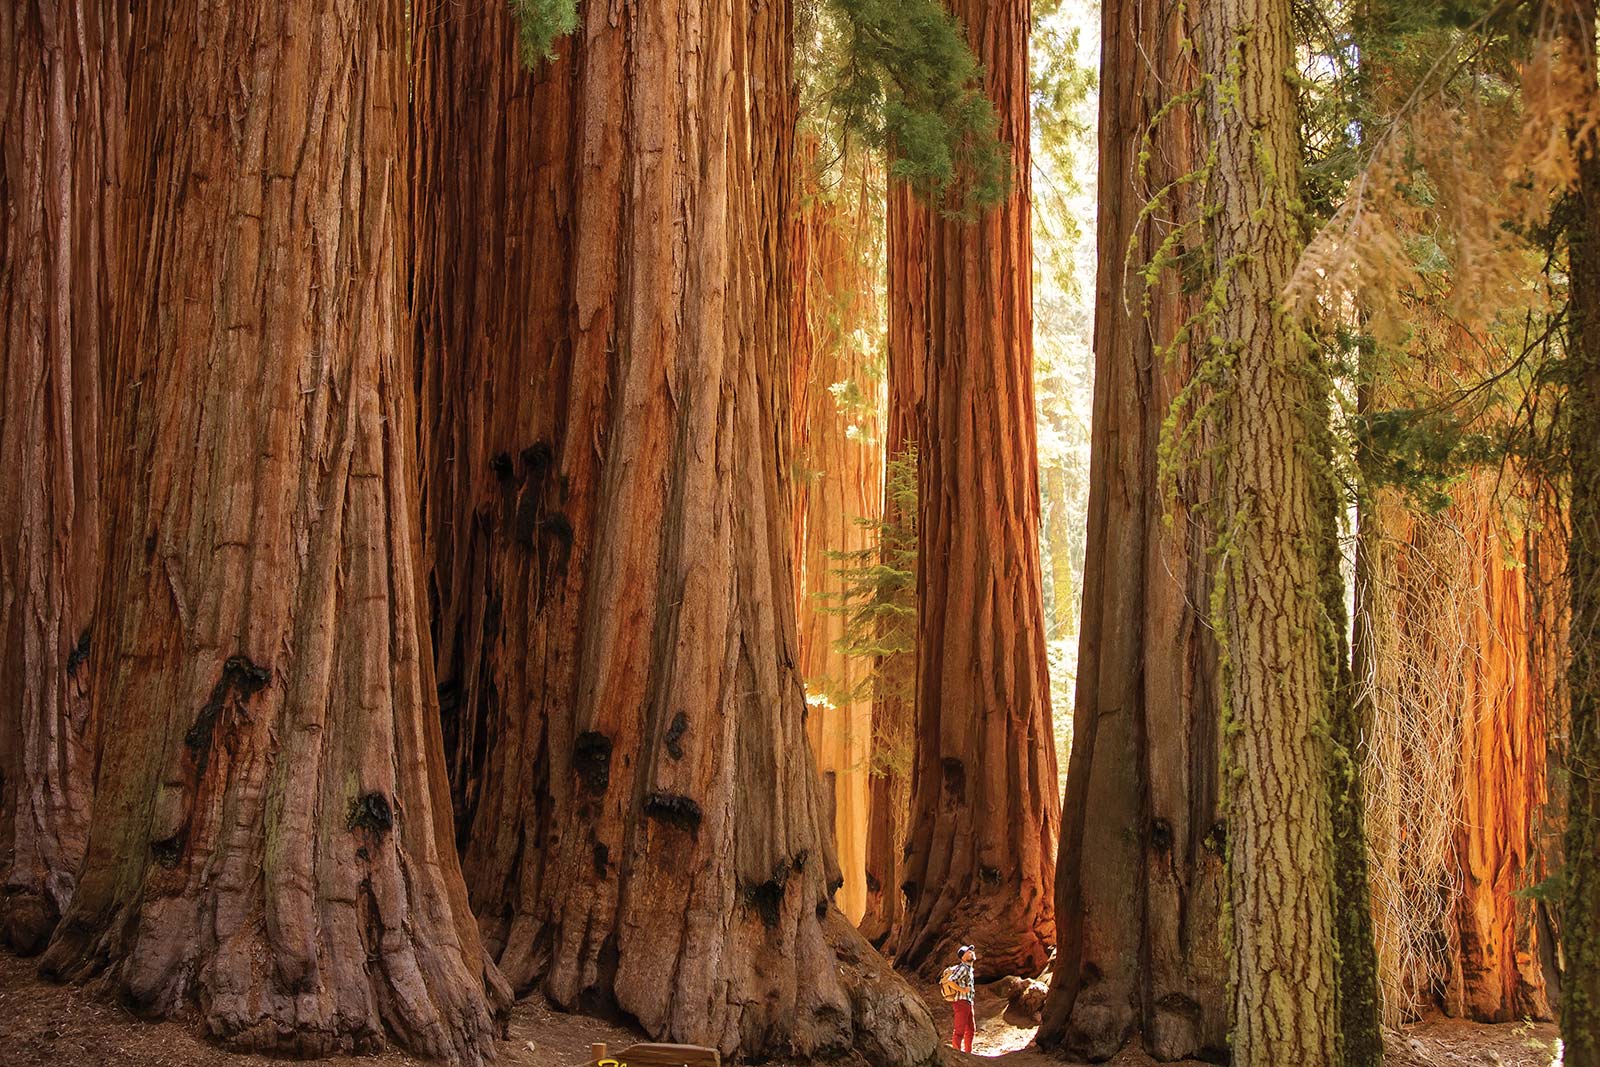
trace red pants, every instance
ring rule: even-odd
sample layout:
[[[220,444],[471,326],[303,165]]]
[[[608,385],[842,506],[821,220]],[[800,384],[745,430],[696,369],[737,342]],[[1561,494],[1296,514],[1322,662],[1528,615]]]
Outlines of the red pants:
[[[959,1051],[971,1052],[975,1028],[972,1002],[965,1000],[952,1001],[954,1012],[954,1030],[952,1047]]]

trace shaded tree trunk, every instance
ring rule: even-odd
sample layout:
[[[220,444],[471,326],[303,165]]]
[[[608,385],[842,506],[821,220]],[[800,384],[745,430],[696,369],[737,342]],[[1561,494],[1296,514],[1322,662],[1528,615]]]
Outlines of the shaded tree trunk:
[[[1167,412],[1195,369],[1191,347],[1174,341],[1195,304],[1169,266],[1148,286],[1140,271],[1155,260],[1175,228],[1198,218],[1193,186],[1174,186],[1159,212],[1140,218],[1149,198],[1198,166],[1197,137],[1189,108],[1173,107],[1152,130],[1151,121],[1175,97],[1194,88],[1198,76],[1191,49],[1193,10],[1169,0],[1115,0],[1102,8],[1103,68],[1121,73],[1103,84],[1100,100],[1101,165],[1095,346],[1096,358],[1088,533],[1073,745],[1066,790],[1057,891],[1059,949],[1039,1042],[1099,1061],[1111,1057],[1139,1031],[1146,1049],[1161,1060],[1225,1053],[1228,1023],[1222,931],[1224,833],[1218,798],[1217,652],[1204,612],[1211,597],[1206,535],[1195,506],[1212,492],[1208,472],[1196,466],[1163,493],[1158,452]]]
[[[515,31],[503,4],[464,11],[441,2],[421,11],[415,123],[420,259],[417,279],[427,505],[440,655],[466,834],[465,873],[488,946],[517,991],[539,988],[563,1008],[620,1008],[656,1038],[713,1045],[729,1055],[834,1056],[854,1047],[876,1064],[924,1064],[938,1054],[928,1010],[829,902],[838,880],[820,784],[806,739],[794,608],[787,338],[793,111],[789,6],[686,0],[671,4],[583,5],[579,30],[536,78],[517,70]]]
[[[831,812],[842,884],[835,899],[848,920],[858,924],[866,911],[866,861],[872,741],[872,668],[864,659],[843,653],[839,644],[848,637],[839,571],[876,545],[884,474],[881,383],[870,370],[870,339],[880,332],[872,200],[874,169],[864,163],[838,180],[846,187],[834,192],[823,190],[816,176],[815,146],[807,145],[798,168],[801,177],[791,261],[796,281],[792,298],[793,404],[796,426],[795,554],[799,563],[796,601],[801,671],[808,692],[807,733],[823,782],[826,806]]]
[[[118,6],[90,0],[33,0],[0,10],[0,201],[7,207],[0,233],[0,442],[0,880],[0,940],[23,953],[40,952],[71,896],[86,840],[93,789],[95,736],[87,661],[95,594],[101,566],[100,495],[101,367],[110,343],[111,278],[125,96],[123,58],[126,29]]]
[[[79,888],[44,957],[44,972],[77,980],[98,974],[142,1015],[171,1016],[195,1004],[204,1033],[234,1048],[309,1055],[381,1049],[390,1034],[415,1053],[470,1065],[493,1060],[494,1024],[485,985],[499,982],[482,953],[447,828],[448,800],[420,591],[403,274],[408,244],[403,224],[404,7],[329,0],[278,0],[258,5],[143,5],[134,19],[128,205],[116,291],[141,295],[119,327],[110,395],[120,399],[106,464],[122,474],[112,485],[106,611],[95,653],[95,699],[106,727],[98,796]]]
[[[1563,481],[1543,475],[1532,479],[1535,520],[1524,530],[1521,540],[1526,569],[1530,674],[1545,731],[1544,802],[1535,811],[1530,882],[1547,889],[1556,884],[1563,866],[1562,851],[1567,809],[1568,775],[1566,769],[1569,706],[1567,676],[1570,623],[1570,602],[1566,580],[1567,515]],[[1547,1006],[1558,1014],[1562,993],[1562,895],[1547,891],[1534,895],[1531,924]]]
[[[1005,202],[972,222],[940,215],[928,221],[926,286],[927,346],[922,371],[919,465],[919,619],[916,750],[912,784],[910,847],[902,874],[908,913],[897,943],[897,962],[930,971],[951,961],[963,941],[977,946],[979,976],[1040,973],[1055,939],[1053,892],[1059,797],[1048,685],[1039,547],[1039,500],[1033,383],[1027,72],[1028,0],[989,3],[962,0],[951,7],[985,72],[985,89],[1000,119],[1000,138],[1012,146],[1013,188]]]
[[[1568,788],[1562,942],[1565,958],[1560,1007],[1565,1067],[1600,1067],[1600,435],[1593,432],[1600,423],[1600,153],[1592,132],[1578,145],[1579,163],[1569,225],[1569,329],[1565,380],[1569,383],[1565,409],[1570,486],[1570,522],[1567,558],[1570,611]],[[1563,9],[1565,39],[1592,92],[1596,76],[1594,0],[1574,0]]]
[[[1335,970],[1340,1054],[1342,1067],[1382,1067],[1384,1049],[1381,1025],[1382,998],[1375,939],[1364,790],[1361,763],[1361,744],[1370,737],[1369,702],[1362,699],[1354,677],[1351,630],[1341,566],[1340,512],[1346,497],[1332,474],[1334,459],[1332,434],[1321,434],[1317,456],[1327,466],[1328,476],[1322,479],[1320,496],[1321,548],[1319,584],[1325,621],[1322,634],[1324,676],[1329,680],[1326,712],[1332,752],[1328,786],[1333,847],[1332,908],[1336,942]],[[1324,395],[1318,419],[1330,419],[1329,396]]]
[[[1325,620],[1318,581],[1325,530],[1319,499],[1329,473],[1319,468],[1317,418],[1326,408],[1323,374],[1281,301],[1301,245],[1291,206],[1299,193],[1297,115],[1290,79],[1295,53],[1289,5],[1285,0],[1216,0],[1200,12],[1201,61],[1213,87],[1207,98],[1208,134],[1214,155],[1208,186],[1211,288],[1220,298],[1217,313],[1204,327],[1215,338],[1206,357],[1223,388],[1217,512],[1222,588],[1218,621],[1224,640],[1223,668],[1232,1062],[1239,1067],[1322,1066],[1337,1063],[1332,833],[1329,798],[1330,752],[1325,721],[1331,687],[1323,651]]]
[[[886,464],[881,508],[884,528],[914,533],[918,510],[913,501],[901,501],[893,465],[915,455],[920,445],[922,373],[928,340],[926,289],[929,211],[904,183],[890,183],[886,198],[887,357],[884,452]],[[876,667],[880,682],[873,703],[873,775],[871,779],[866,867],[867,901],[860,928],[875,946],[894,945],[905,916],[903,868],[910,824],[911,760],[915,737],[916,651],[912,649],[882,657]],[[913,647],[917,640],[917,593],[911,592],[906,632]]]

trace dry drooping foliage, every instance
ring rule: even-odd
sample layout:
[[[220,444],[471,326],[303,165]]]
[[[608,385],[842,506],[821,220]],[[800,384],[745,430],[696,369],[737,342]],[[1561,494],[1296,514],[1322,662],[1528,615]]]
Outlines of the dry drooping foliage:
[[[1549,32],[1541,33],[1510,79],[1468,68],[1469,60],[1445,55],[1390,115],[1390,122],[1376,135],[1338,210],[1308,245],[1286,287],[1286,302],[1308,315],[1317,305],[1337,307],[1350,298],[1368,313],[1368,329],[1381,339],[1397,337],[1406,321],[1405,296],[1437,289],[1440,276],[1449,275],[1449,311],[1463,320],[1477,323],[1542,302],[1542,288],[1530,283],[1528,230],[1544,222],[1553,201],[1576,178],[1577,160],[1573,147],[1600,125],[1581,67]]]

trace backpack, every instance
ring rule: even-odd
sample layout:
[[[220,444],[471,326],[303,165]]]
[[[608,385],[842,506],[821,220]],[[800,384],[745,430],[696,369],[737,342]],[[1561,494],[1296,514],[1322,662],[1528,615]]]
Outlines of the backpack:
[[[960,999],[964,991],[963,987],[958,983],[956,972],[960,964],[948,966],[941,974],[940,983],[941,995],[945,1001],[950,1002]]]

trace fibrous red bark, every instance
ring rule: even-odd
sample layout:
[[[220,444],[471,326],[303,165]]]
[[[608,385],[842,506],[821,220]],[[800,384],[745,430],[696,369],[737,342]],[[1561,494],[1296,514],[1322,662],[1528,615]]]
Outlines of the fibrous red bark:
[[[927,342],[920,370],[918,677],[916,737],[908,850],[902,875],[907,911],[897,942],[897,963],[928,969],[953,961],[960,943],[977,946],[979,975],[1040,974],[1055,939],[1053,890],[1059,799],[1044,636],[1033,371],[1027,72],[1029,8],[1026,0],[986,3],[964,0],[951,5],[984,72],[985,90],[1000,119],[1000,139],[1011,146],[1013,186],[1004,202],[970,220],[939,215],[928,219],[924,293],[891,288],[891,314],[926,314]]]
[[[1470,577],[1477,659],[1465,666],[1462,744],[1460,771],[1462,810],[1455,837],[1462,892],[1455,921],[1459,958],[1459,990],[1449,994],[1471,1018],[1488,1022],[1552,1018],[1539,957],[1537,903],[1521,894],[1533,886],[1535,821],[1545,801],[1546,709],[1539,683],[1530,670],[1531,637],[1527,628],[1532,618],[1523,539],[1503,530],[1490,514],[1482,514],[1466,533],[1474,562]]]
[[[820,784],[806,740],[794,610],[787,347],[793,109],[789,5],[686,0],[580,7],[581,27],[535,77],[517,70],[515,33],[505,7],[422,9],[415,131],[420,253],[417,287],[428,523],[444,701],[452,732],[468,886],[489,947],[518,991],[538,988],[564,1008],[618,1008],[655,1038],[711,1045],[730,1055],[840,1056],[852,1047],[877,1064],[924,1063],[937,1054],[928,1011],[829,903],[838,878]]]
[[[95,731],[88,690],[93,608],[101,561],[100,512],[101,366],[109,346],[112,288],[109,273],[114,241],[123,116],[123,15],[116,5],[87,0],[32,0],[0,10],[0,200],[7,208],[0,230],[0,346],[6,354],[0,374],[0,880],[0,939],[21,952],[39,952],[71,896],[85,844],[93,788]]]
[[[392,1036],[412,1052],[466,1065],[493,1060],[492,969],[481,949],[453,848],[417,554],[412,386],[403,285],[407,260],[402,114],[406,41],[404,5],[333,0],[266,0],[258,4],[142,4],[132,26],[127,215],[116,291],[139,295],[120,320],[109,394],[117,404],[108,455],[111,542],[94,697],[105,726],[99,791],[78,890],[44,957],[44,972],[77,980],[95,975],[143,1015],[172,1016],[194,1006],[203,1032],[235,1048],[302,1054],[377,1050]]]
[[[1194,372],[1194,353],[1177,338],[1196,305],[1169,264],[1148,280],[1142,269],[1163,255],[1163,243],[1198,216],[1194,187],[1177,182],[1199,164],[1192,110],[1170,104],[1198,81],[1192,48],[1194,10],[1168,0],[1111,0],[1102,9],[1103,67],[1120,73],[1101,88],[1100,104],[1099,258],[1095,326],[1096,365],[1087,546],[1072,756],[1066,785],[1056,903],[1059,949],[1039,1034],[1040,1043],[1099,1060],[1111,1057],[1139,1033],[1146,1049],[1162,1061],[1225,1052],[1228,1024],[1222,920],[1224,828],[1220,809],[1216,646],[1205,614],[1211,596],[1205,524],[1193,507],[1213,492],[1208,472],[1198,466],[1163,487],[1158,456],[1164,422],[1175,398]],[[1159,211],[1142,213],[1160,190]]]

